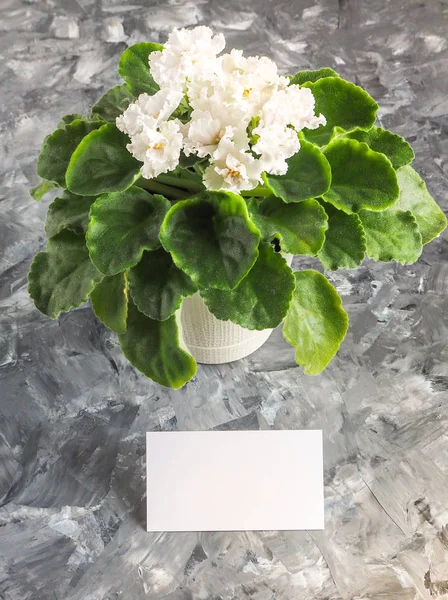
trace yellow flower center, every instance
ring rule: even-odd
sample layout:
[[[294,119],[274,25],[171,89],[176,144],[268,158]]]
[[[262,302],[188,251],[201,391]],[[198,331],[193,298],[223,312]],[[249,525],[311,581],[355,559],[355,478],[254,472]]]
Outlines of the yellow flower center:
[[[165,147],[164,146],[163,144],[159,142],[159,143],[154,144],[152,147],[152,149],[157,150],[161,150]]]
[[[227,176],[229,176],[233,179],[239,179],[241,176],[240,172],[238,170],[230,169],[232,168],[227,168]],[[239,164],[238,166],[240,166]]]
[[[246,88],[243,92],[243,97],[246,98],[247,98],[252,90],[252,88]]]

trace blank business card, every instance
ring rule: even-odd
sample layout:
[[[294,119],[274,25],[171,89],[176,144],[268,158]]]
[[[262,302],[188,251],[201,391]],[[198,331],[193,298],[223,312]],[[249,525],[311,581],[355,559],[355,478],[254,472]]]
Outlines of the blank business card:
[[[264,430],[256,431],[151,432],[147,432],[147,530],[152,532],[183,531],[314,530],[324,528],[323,464],[322,443],[322,432],[318,430]]]

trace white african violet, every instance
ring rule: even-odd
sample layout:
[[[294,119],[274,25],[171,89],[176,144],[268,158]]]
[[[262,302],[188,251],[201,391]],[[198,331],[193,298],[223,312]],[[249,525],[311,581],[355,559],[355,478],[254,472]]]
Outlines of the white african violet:
[[[150,72],[161,90],[152,96],[141,94],[116,121],[117,127],[131,137],[131,143],[127,147],[134,157],[143,163],[142,175],[149,180],[172,170],[178,165],[181,149],[187,156],[194,154],[201,158],[209,158],[209,165],[205,170],[203,179],[206,189],[236,192],[253,189],[262,182],[261,176],[263,172],[276,175],[286,174],[288,166],[285,160],[298,152],[301,144],[296,133],[305,128],[314,129],[326,123],[325,116],[314,114],[315,100],[310,89],[289,84],[289,79],[278,74],[276,64],[267,57],[244,57],[241,50],[233,50],[229,53],[217,56],[224,49],[225,41],[222,33],[214,36],[210,28],[201,26],[190,30],[176,29],[171,33],[163,50],[152,52],[149,57]],[[181,103],[191,109],[190,121],[183,123],[171,116]]]

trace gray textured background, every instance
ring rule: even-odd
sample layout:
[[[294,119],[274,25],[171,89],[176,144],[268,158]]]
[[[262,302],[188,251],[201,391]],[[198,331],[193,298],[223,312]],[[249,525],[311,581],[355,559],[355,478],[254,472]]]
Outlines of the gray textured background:
[[[1,118],[0,325],[0,598],[7,600],[137,600],[145,598],[175,600],[431,599],[448,590],[448,424],[447,409],[448,253],[447,234],[426,248],[418,264],[408,267],[367,263],[356,272],[330,274],[351,317],[351,328],[337,358],[321,377],[308,378],[294,362],[293,351],[276,330],[266,345],[246,360],[218,367],[199,367],[195,380],[176,393],[152,384],[126,363],[113,336],[97,322],[88,306],[52,321],[37,312],[26,294],[26,277],[32,255],[44,246],[44,218],[49,199],[37,205],[28,196],[28,187],[35,183],[35,159],[44,136],[54,129],[61,114],[85,111],[106,89],[118,82],[116,63],[125,46],[142,40],[163,41],[171,27],[207,24],[227,35],[228,46],[273,57],[285,72],[328,65],[364,87],[380,102],[380,123],[405,136],[416,148],[416,166],[440,203],[447,209],[448,143],[448,0],[177,0],[165,1],[130,0],[1,0]],[[323,428],[325,444],[326,532],[146,534],[144,530],[144,433],[148,430],[192,429]],[[241,457],[249,466],[256,456]]]

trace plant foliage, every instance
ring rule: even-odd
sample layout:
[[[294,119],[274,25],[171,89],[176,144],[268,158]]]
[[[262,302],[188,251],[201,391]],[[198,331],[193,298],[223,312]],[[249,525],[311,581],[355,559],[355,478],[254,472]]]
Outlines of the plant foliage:
[[[315,257],[326,270],[358,268],[366,254],[372,259],[410,264],[419,259],[423,246],[439,235],[448,222],[411,163],[415,155],[410,145],[398,135],[374,125],[378,106],[365,90],[342,78],[330,68],[300,72],[290,77],[290,84],[310,89],[316,102],[316,112],[326,116],[326,125],[300,132],[300,150],[286,161],[289,169],[282,175],[263,173],[263,184],[249,192],[212,191],[204,187],[201,177],[207,167],[207,158],[182,154],[179,166],[170,173],[151,178],[142,171],[142,164],[128,151],[129,136],[117,127],[116,120],[140,94],[153,95],[160,90],[148,67],[148,57],[164,48],[158,44],[140,43],[126,49],[119,62],[119,73],[125,82],[107,91],[91,109],[90,118],[77,114],[63,116],[56,130],[45,138],[36,167],[41,182],[30,191],[36,200],[55,187],[62,191],[49,206],[45,229],[48,239],[46,250],[35,255],[29,274],[29,293],[39,310],[53,319],[90,299],[97,318],[118,335],[123,353],[136,368],[161,385],[179,388],[195,375],[196,363],[183,346],[178,317],[183,298],[199,292],[208,308],[218,319],[229,320],[251,330],[271,329],[284,321],[283,336],[295,349],[297,363],[311,376],[320,373],[334,357],[346,333],[349,320],[337,292],[324,275],[315,270],[292,270],[280,252]],[[183,100],[173,114],[185,122],[192,109]]]

